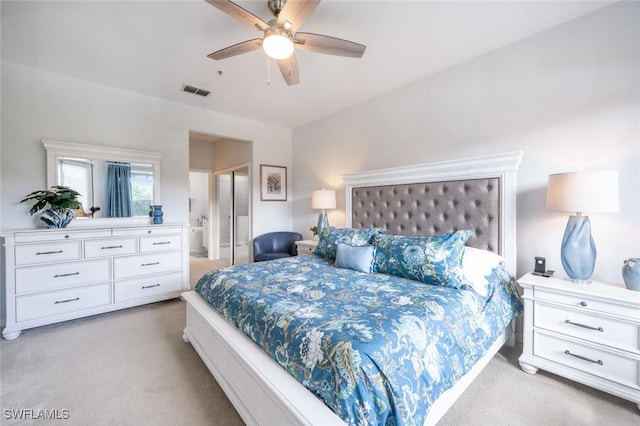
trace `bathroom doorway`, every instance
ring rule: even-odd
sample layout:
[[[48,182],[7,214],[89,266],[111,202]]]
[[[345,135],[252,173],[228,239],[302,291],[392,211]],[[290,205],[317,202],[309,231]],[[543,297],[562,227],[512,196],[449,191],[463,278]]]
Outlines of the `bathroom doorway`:
[[[245,165],[215,173],[215,218],[213,243],[215,248],[216,258],[224,261],[229,265],[249,263],[250,207],[250,192],[249,165]]]
[[[202,258],[211,258],[210,248],[211,246],[212,234],[210,230],[211,205],[212,195],[211,186],[212,172],[205,170],[190,169],[189,174],[190,189],[189,198],[189,222],[190,226],[189,241],[189,252],[191,257]]]

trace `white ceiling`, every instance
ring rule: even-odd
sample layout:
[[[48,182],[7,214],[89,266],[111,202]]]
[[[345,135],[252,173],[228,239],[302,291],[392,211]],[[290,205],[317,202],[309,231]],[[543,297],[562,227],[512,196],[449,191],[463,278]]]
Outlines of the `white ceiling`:
[[[269,64],[270,84],[267,84],[267,59],[261,50],[221,61],[210,60],[206,55],[221,48],[262,35],[201,0],[152,1],[8,1],[2,0],[2,60],[190,105],[290,128],[295,128],[506,45],[566,22],[612,3],[613,1],[409,1],[364,1],[324,0],[300,30],[353,40],[368,46],[362,59],[344,58],[297,51],[301,84],[287,87],[273,61]],[[272,19],[265,0],[236,2],[265,21]],[[212,95],[205,98],[181,92],[183,83],[210,90]]]

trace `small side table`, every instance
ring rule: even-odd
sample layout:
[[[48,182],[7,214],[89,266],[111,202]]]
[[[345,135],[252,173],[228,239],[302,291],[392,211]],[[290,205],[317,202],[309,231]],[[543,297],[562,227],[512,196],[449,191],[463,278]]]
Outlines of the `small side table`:
[[[313,256],[318,243],[318,241],[314,240],[301,240],[295,242],[299,256]]]
[[[527,373],[533,374],[542,369],[634,402],[640,406],[640,293],[618,286],[596,282],[589,284],[579,284],[556,278],[547,278],[526,274],[517,281],[524,291],[523,353],[519,359],[520,367]]]

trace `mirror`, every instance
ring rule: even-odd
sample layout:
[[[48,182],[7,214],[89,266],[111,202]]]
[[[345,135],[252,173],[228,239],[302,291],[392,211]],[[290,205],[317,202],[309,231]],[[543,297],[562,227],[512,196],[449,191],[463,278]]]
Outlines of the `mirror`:
[[[92,217],[92,208],[101,208],[93,214],[95,218],[121,219],[148,218],[149,205],[160,204],[160,165],[161,153],[47,140],[42,141],[47,153],[47,186],[62,185],[70,187],[80,193],[82,197],[80,200],[87,217]]]

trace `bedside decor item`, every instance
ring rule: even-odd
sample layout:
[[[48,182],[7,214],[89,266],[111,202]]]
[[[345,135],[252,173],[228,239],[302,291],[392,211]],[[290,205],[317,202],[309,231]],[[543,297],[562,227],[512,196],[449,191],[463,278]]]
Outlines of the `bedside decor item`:
[[[153,224],[162,224],[163,222],[163,218],[162,205],[154,205],[153,208]]]
[[[77,199],[80,195],[78,192],[65,186],[52,186],[50,190],[41,190],[35,191],[27,195],[21,202],[32,201],[36,201],[29,212],[32,215],[44,209],[40,218],[47,228],[65,228],[75,217],[75,210],[83,208],[81,204]]]
[[[629,258],[624,261],[624,266],[622,267],[622,271],[623,279],[625,284],[628,289],[636,291],[640,291],[640,258]]]
[[[318,209],[322,210],[318,217],[318,219],[316,231],[318,235],[321,235],[323,229],[329,225],[326,213],[326,209],[336,209],[336,199],[334,190],[326,190],[324,189],[313,191],[311,198],[312,209]]]
[[[270,165],[266,165],[260,164],[260,179],[261,201],[287,201],[287,171],[286,167]]]
[[[597,253],[594,241],[591,235],[591,227],[589,219],[583,212],[617,212],[619,208],[618,189],[618,175],[616,171],[586,171],[580,172],[553,174],[549,176],[547,195],[547,209],[571,212],[576,212],[576,215],[570,215],[561,245],[561,258],[564,269],[570,279],[575,282],[588,283],[594,269]]]

